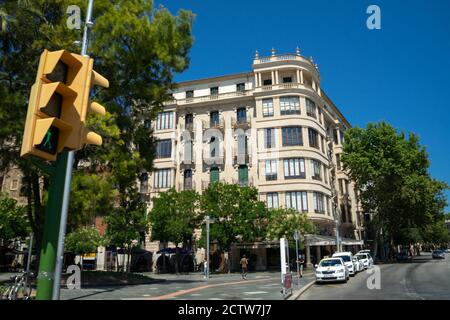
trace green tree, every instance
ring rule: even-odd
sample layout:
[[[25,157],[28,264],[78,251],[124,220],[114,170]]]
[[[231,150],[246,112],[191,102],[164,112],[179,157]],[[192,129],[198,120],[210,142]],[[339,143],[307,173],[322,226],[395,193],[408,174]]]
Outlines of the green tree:
[[[122,249],[127,253],[127,263],[123,270],[129,273],[130,269],[130,261],[132,249],[137,246],[140,240],[145,236],[145,232],[147,232],[149,227],[149,220],[147,216],[147,207],[145,202],[143,202],[138,198],[130,198],[127,203],[126,207],[116,207],[111,214],[106,217],[105,220],[107,224],[106,235],[110,245],[112,245]]]
[[[12,240],[24,238],[28,236],[30,231],[30,227],[28,222],[26,218],[26,211],[24,206],[20,206],[15,199],[10,198],[6,193],[0,193],[0,242],[2,246],[7,247]]]
[[[68,234],[65,239],[65,250],[76,254],[81,256],[81,268],[82,266],[82,255],[84,254],[97,252],[97,247],[106,245],[107,241],[105,237],[101,236],[99,232],[96,228],[88,227],[83,227],[85,228],[80,228],[73,231]]]
[[[208,216],[216,221],[210,225],[210,239],[218,241],[221,248],[226,251],[229,251],[231,244],[237,241],[243,241],[247,242],[259,240],[265,237],[268,218],[268,213],[263,202],[258,201],[258,190],[253,187],[241,187],[236,184],[228,184],[217,182],[209,185],[207,189],[203,192],[200,203],[201,210],[203,217]],[[200,244],[204,246],[206,237],[206,233],[205,226],[203,226]]]
[[[270,221],[268,227],[267,237],[270,239],[279,239],[282,237],[286,237],[289,241],[293,241],[293,235],[297,229],[303,237],[306,234],[311,234],[315,233],[315,228],[312,222],[308,219],[307,214],[299,212],[293,209],[277,208],[279,209],[270,209]]]
[[[153,207],[149,215],[151,230],[151,236],[153,240],[158,240],[162,242],[173,242],[178,248],[178,244],[182,243],[183,247],[191,248],[195,229],[198,227],[200,222],[198,209],[200,196],[195,191],[189,190],[178,192],[173,188],[165,192],[160,193],[158,197],[153,198]]]
[[[168,91],[173,86],[173,74],[185,70],[189,64],[188,54],[192,44],[191,28],[193,15],[189,11],[181,10],[176,17],[163,7],[154,8],[151,0],[96,0],[93,15],[95,22],[91,35],[89,54],[96,60],[95,70],[107,77],[110,82],[110,89],[94,92],[93,97],[105,105],[110,114],[94,124],[104,135],[104,147],[88,147],[76,153],[75,170],[81,164],[90,166],[92,173],[99,169],[110,172],[119,193],[119,205],[132,216],[134,211],[132,203],[137,201],[136,181],[143,170],[151,171],[154,154],[154,141],[149,124],[168,97]],[[82,30],[70,29],[66,26],[67,17],[66,10],[69,5],[79,5],[85,13],[86,0],[36,0],[32,1],[4,1],[0,3],[0,94],[2,101],[0,108],[0,169],[4,170],[11,165],[18,165],[24,173],[24,193],[28,200],[27,216],[39,242],[42,236],[43,210],[40,180],[44,178],[44,193],[48,186],[48,178],[28,161],[19,157],[20,147],[30,88],[34,82],[39,57],[44,48],[51,50],[65,49],[78,53],[80,49],[74,42],[82,39]]]
[[[114,188],[111,178],[108,174],[91,174],[80,171],[73,174],[68,221],[68,230],[76,229],[79,226],[85,226],[92,225],[97,216],[106,216],[112,213],[119,193]]]
[[[444,183],[435,180],[430,177],[428,172],[429,164],[428,156],[424,147],[420,145],[418,137],[411,133],[407,136],[403,133],[399,133],[391,126],[384,122],[374,124],[370,122],[365,129],[359,128],[352,128],[345,133],[344,151],[341,158],[344,166],[360,191],[360,198],[365,212],[374,212],[374,218],[372,222],[375,232],[374,251],[376,256],[378,244],[382,230],[383,236],[392,241],[397,234],[431,223],[438,217],[442,215],[446,202],[444,191],[448,186]]]

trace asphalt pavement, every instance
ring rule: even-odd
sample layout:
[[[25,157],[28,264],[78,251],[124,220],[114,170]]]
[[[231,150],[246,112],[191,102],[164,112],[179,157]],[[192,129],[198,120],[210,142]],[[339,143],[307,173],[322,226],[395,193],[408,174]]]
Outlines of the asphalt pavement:
[[[450,299],[450,254],[446,254],[446,259],[442,260],[435,260],[431,259],[431,254],[427,252],[422,252],[420,256],[416,257],[413,261],[402,263],[383,264],[378,266],[380,271],[379,284],[379,289],[376,285],[375,273],[362,272],[351,278],[348,283],[337,283],[315,284],[298,298],[301,300],[409,300]]]
[[[166,280],[161,282],[143,285],[134,285],[107,287],[85,288],[70,290],[66,288],[62,288],[61,293],[61,299],[68,300],[88,299],[93,300],[189,300],[281,300],[285,298],[281,292],[281,280],[279,272],[255,272],[248,274],[247,280],[243,280],[240,274],[212,274],[209,280],[204,279],[202,274],[197,273],[185,275],[163,274],[156,275],[152,274],[147,274],[153,278]],[[294,285],[294,293],[302,287],[310,283],[313,279],[312,272],[300,279],[300,286]]]

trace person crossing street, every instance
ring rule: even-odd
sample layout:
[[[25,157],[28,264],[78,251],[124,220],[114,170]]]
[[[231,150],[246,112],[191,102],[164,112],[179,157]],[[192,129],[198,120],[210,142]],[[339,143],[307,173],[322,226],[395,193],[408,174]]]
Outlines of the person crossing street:
[[[245,254],[244,254],[240,261],[240,263],[242,271],[242,277],[245,281],[247,277],[248,267],[248,259],[247,259]]]

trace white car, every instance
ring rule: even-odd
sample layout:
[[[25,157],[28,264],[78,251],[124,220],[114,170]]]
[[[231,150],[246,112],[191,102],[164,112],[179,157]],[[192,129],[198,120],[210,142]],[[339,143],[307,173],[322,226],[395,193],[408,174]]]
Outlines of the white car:
[[[344,263],[348,269],[350,275],[353,276],[356,274],[356,268],[355,264],[353,260],[353,254],[350,252],[337,252],[333,254],[332,257],[341,257],[344,262]]]
[[[349,273],[347,268],[345,265],[343,260],[339,257],[340,258],[330,258],[322,259],[318,265],[315,265],[316,271],[315,269],[316,283],[331,281],[340,281],[347,282],[349,278]]]
[[[358,254],[362,253],[366,253],[370,254],[371,253],[370,250],[366,249],[362,250],[361,250],[356,253]]]
[[[362,256],[355,255],[353,259],[353,260],[355,264],[355,270],[357,273],[363,271],[364,271],[364,264]]]
[[[372,267],[373,265],[373,260],[370,254],[368,253],[359,253],[355,255],[359,257],[360,257],[363,262],[364,266],[364,269],[367,269]]]

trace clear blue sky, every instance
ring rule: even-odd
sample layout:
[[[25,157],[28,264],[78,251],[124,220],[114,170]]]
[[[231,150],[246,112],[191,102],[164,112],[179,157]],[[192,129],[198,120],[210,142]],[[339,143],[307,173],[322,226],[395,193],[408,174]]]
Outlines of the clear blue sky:
[[[196,15],[193,30],[195,41],[190,55],[191,61],[189,69],[176,77],[177,82],[251,70],[252,59],[257,48],[262,56],[269,55],[272,47],[279,53],[293,53],[298,45],[303,55],[312,56],[318,64],[322,79],[322,86],[353,126],[364,126],[371,121],[385,120],[400,130],[410,131],[420,135],[421,143],[426,146],[431,160],[431,173],[435,178],[450,182],[450,0],[418,0],[414,1],[392,0],[376,1],[354,0],[322,0],[306,1],[294,0],[272,1],[230,0],[226,1],[204,0],[158,0],[157,5],[161,3],[173,13],[182,8],[192,10]],[[381,8],[381,30],[368,30],[366,26],[366,8],[374,3]]]

